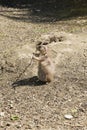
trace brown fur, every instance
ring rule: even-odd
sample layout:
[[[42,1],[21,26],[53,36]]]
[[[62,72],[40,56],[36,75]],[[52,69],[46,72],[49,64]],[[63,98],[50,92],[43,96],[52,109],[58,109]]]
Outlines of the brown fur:
[[[46,82],[50,82],[53,81],[54,77],[55,69],[53,68],[55,68],[53,63],[51,59],[49,58],[48,53],[47,47],[43,45],[41,45],[38,50],[40,53],[40,55],[38,56],[34,55],[33,58],[37,60],[39,62],[38,67],[38,76],[39,80]]]

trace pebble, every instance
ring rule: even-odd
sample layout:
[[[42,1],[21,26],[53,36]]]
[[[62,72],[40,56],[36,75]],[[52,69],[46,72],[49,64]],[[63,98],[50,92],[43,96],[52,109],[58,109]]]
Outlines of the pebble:
[[[3,117],[5,116],[5,113],[4,112],[0,112],[0,116]]]
[[[21,128],[22,127],[21,123],[20,125],[16,125],[16,128]]]
[[[74,117],[70,114],[66,114],[64,115],[65,119],[69,119],[69,120],[73,118]]]
[[[4,124],[2,120],[0,124],[1,126],[2,129],[4,126]]]

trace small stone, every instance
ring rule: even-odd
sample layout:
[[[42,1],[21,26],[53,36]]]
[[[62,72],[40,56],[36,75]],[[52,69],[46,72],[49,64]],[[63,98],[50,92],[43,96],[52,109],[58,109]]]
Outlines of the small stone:
[[[14,108],[13,107],[13,104],[10,104],[10,109]]]
[[[65,119],[69,119],[69,120],[73,118],[74,117],[70,114],[66,114],[65,116],[64,114]]]
[[[21,128],[22,127],[21,124],[16,126],[17,128]]]
[[[0,126],[1,124],[1,128],[5,127],[4,126],[4,124],[2,120]]]
[[[4,112],[0,112],[0,116],[3,117],[4,117]]]

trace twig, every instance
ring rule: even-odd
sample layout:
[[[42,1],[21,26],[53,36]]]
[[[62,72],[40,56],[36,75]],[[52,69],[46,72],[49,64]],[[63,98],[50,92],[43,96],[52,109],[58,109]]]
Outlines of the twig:
[[[32,55],[30,63],[27,65],[23,71],[24,72],[21,72],[17,78],[16,77],[16,81],[11,85],[14,87],[15,90],[15,84],[25,72],[30,65],[32,65],[33,57]]]
[[[65,123],[63,124],[68,126],[75,127],[83,127],[83,125],[77,124],[73,125],[71,124]]]

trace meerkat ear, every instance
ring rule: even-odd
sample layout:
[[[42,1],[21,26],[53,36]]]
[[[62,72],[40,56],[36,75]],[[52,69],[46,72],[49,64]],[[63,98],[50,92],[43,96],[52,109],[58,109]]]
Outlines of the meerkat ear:
[[[38,41],[37,46],[39,46],[43,44],[41,41]]]

